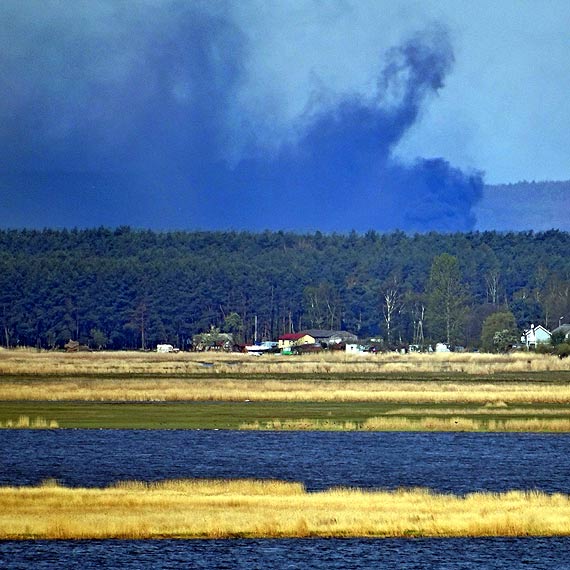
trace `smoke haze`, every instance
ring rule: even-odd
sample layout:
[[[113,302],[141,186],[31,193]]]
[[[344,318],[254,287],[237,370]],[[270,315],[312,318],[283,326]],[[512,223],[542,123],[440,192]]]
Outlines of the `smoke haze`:
[[[72,2],[6,0],[0,4],[0,75],[4,95],[0,103],[0,211],[3,227],[129,225],[159,229],[275,229],[341,231],[355,230],[462,231],[474,228],[473,208],[482,195],[482,174],[453,168],[444,158],[419,158],[408,164],[395,159],[394,149],[442,87],[455,62],[446,28],[432,25],[378,56],[375,86],[363,92],[338,92],[316,84],[302,113],[290,119],[284,130],[270,104],[254,110],[257,101],[243,99],[254,92],[249,64],[254,46],[244,26],[226,3],[151,0],[129,4],[103,0]]]

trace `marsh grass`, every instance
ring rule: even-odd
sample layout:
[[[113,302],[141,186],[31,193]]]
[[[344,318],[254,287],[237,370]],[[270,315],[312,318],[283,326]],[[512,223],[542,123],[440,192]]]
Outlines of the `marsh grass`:
[[[225,401],[292,402],[374,402],[390,404],[466,404],[492,407],[500,407],[504,404],[570,404],[570,383],[555,381],[473,381],[465,382],[459,378],[455,380],[404,380],[392,379],[346,380],[333,378],[329,380],[298,380],[294,378],[274,379],[251,379],[245,376],[232,378],[186,379],[176,378],[132,379],[80,378],[74,379],[64,378],[28,379],[24,380],[2,379],[0,383],[0,401],[76,401],[141,402]]]
[[[362,429],[362,424],[352,421],[325,420],[303,419],[273,419],[265,421],[243,422],[239,427],[240,430],[259,431],[354,431]]]
[[[467,423],[456,418],[477,420],[469,425],[476,431],[487,431],[490,420],[499,420],[502,424],[490,424],[494,430],[508,431],[510,425],[518,430],[531,431],[566,431],[570,421],[570,410],[566,405],[543,408],[532,405],[522,407],[492,408],[455,405],[450,407],[436,405],[426,406],[402,406],[357,402],[209,402],[153,403],[59,402],[0,402],[0,421],[3,426],[14,427],[17,416],[55,418],[48,427],[95,429],[206,429],[311,430],[350,431],[363,429],[363,424],[372,418],[383,418],[381,426],[378,422],[377,430],[411,429],[426,431],[417,421],[424,418],[454,419],[453,424],[439,423],[442,428],[467,429]],[[505,420],[519,420],[518,424],[504,424]],[[21,422],[21,427],[27,427],[27,423]],[[372,427],[369,421],[367,427]]]
[[[422,431],[453,432],[457,431],[468,432],[484,431],[493,432],[570,432],[570,419],[530,418],[501,420],[468,418],[461,416],[446,418],[434,416],[429,416],[418,419],[390,416],[392,417],[373,417],[362,422],[306,419],[288,420],[275,419],[266,421],[243,422],[238,428],[242,430],[267,431]]]
[[[0,539],[99,539],[114,538],[137,539],[163,538],[300,537],[417,537],[570,536],[570,499],[567,495],[517,491],[498,494],[476,493],[463,496],[441,495],[423,489],[388,491],[370,491],[342,488],[310,493],[297,483],[246,481],[180,481],[157,483],[120,483],[101,489],[64,488],[51,481],[37,487],[0,487]]]
[[[17,420],[11,420],[9,419],[3,422],[0,421],[0,429],[55,429],[59,427],[57,420],[48,420],[42,417],[31,418],[25,415],[20,415]]]
[[[445,416],[458,415],[481,416],[520,416],[524,417],[533,416],[570,416],[570,409],[562,406],[558,407],[541,408],[536,406],[520,407],[497,407],[487,405],[478,407],[452,407],[448,408],[444,407],[420,407],[422,406],[396,408],[385,412],[386,415],[407,416],[423,416],[430,415]]]
[[[469,375],[484,375],[535,371],[570,371],[570,361],[551,356],[525,352],[502,355],[472,353],[422,354],[400,354],[394,353],[349,355],[343,352],[334,352],[300,356],[266,355],[260,358],[234,353],[188,353],[162,354],[150,352],[83,352],[70,354],[58,352],[23,350],[4,350],[0,355],[0,375],[64,376],[99,375],[123,376],[128,375],[174,375],[197,374],[208,376],[224,374],[365,374],[381,372],[390,373],[458,373]]]
[[[312,356],[288,357],[269,355],[258,358],[240,354],[194,353],[163,354],[151,353],[63,353],[4,350],[0,356],[0,400],[52,401],[163,402],[195,401],[363,402],[447,404],[456,403],[493,406],[520,404],[570,404],[570,361],[537,354],[492,355],[484,354],[390,354],[353,356],[333,353]]]

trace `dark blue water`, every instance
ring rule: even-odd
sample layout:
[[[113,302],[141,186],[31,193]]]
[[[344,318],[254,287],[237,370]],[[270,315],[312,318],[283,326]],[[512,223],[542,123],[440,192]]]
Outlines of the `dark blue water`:
[[[0,484],[34,484],[51,477],[67,485],[98,486],[125,479],[154,480],[177,478],[228,478],[247,477],[302,481],[310,490],[342,485],[370,488],[426,487],[444,492],[465,493],[480,490],[536,489],[570,494],[570,435],[441,433],[356,433],[110,430],[1,430],[0,435]],[[541,568],[570,570],[570,538],[527,539],[453,539],[363,540],[357,539],[182,541],[64,541],[0,542],[0,568],[81,568],[85,570],[112,568],[139,569],[171,568],[306,569],[377,568],[412,569]]]
[[[175,478],[270,478],[302,482],[311,490],[340,486],[355,486],[368,488],[426,487],[442,492],[463,493],[481,490],[494,491],[539,489],[544,491],[570,493],[570,435],[442,433],[277,432],[106,430],[1,430],[0,435],[0,484],[36,484],[47,478],[54,478],[67,485],[100,486],[119,480],[135,479],[148,481]]]
[[[535,569],[555,570],[570,569],[570,539],[494,539],[381,539],[237,540],[215,541],[71,541],[0,542],[0,566],[4,568],[46,570],[58,569],[89,570],[120,569],[128,570],[185,568],[210,570],[215,569],[237,569],[241,570],[274,569],[292,570],[379,569],[409,570],[440,569],[468,570],[493,568],[502,570]]]

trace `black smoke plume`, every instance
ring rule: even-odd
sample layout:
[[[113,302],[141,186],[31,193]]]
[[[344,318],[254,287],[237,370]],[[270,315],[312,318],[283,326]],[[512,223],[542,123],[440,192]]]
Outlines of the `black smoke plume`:
[[[480,173],[464,173],[441,158],[421,159],[407,165],[394,158],[393,149],[416,120],[422,108],[441,89],[454,61],[446,32],[439,27],[418,35],[388,53],[373,96],[353,94],[331,97],[313,96],[311,105],[294,126],[295,136],[269,150],[256,144],[256,132],[246,134],[247,117],[240,117],[235,102],[246,77],[246,65],[250,48],[244,31],[224,4],[179,2],[119,3],[109,0],[71,3],[5,0],[0,6],[0,75],[5,95],[0,103],[0,223],[4,226],[66,226],[129,225],[162,229],[278,229],[340,231],[356,230],[461,231],[474,227],[472,208],[481,195],[483,185]],[[227,161],[239,139],[242,153],[238,161]]]

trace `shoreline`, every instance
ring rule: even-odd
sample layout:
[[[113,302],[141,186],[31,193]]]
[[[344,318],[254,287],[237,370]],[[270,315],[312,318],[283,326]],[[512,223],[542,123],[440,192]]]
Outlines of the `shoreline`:
[[[0,401],[0,431],[19,429],[87,429],[208,430],[381,432],[405,431],[428,432],[520,433],[570,433],[570,411],[566,405],[505,405],[498,406],[440,405],[381,404],[361,402],[173,402],[134,403],[130,402],[62,402]]]

